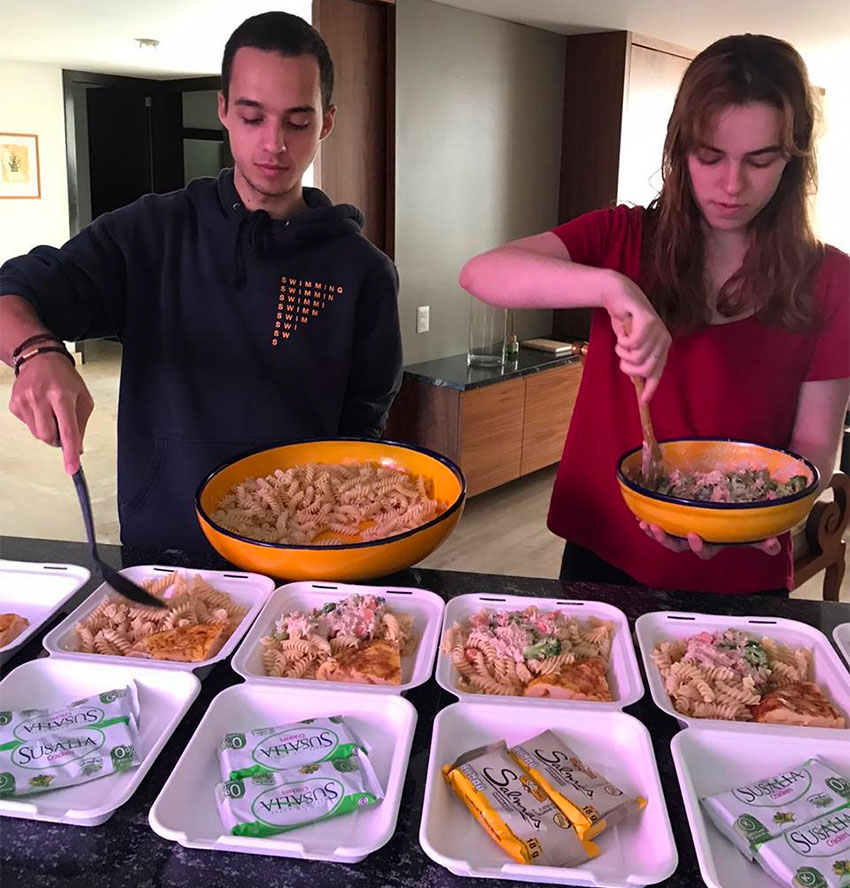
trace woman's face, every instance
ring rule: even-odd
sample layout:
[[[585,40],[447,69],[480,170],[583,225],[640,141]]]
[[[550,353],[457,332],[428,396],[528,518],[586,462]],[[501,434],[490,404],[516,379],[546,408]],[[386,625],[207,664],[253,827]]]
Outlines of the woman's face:
[[[708,128],[704,142],[687,155],[687,163],[694,197],[705,220],[712,229],[730,231],[744,230],[771,199],[777,188],[787,161],[780,153],[781,112],[768,104],[754,103],[742,105],[729,105],[716,114]]]

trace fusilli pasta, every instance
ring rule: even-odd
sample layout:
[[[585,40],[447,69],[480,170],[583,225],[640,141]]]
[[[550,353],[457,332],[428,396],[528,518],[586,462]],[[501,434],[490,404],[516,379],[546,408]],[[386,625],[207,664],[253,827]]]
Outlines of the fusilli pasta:
[[[431,481],[398,468],[371,463],[356,462],[351,464],[307,464],[276,471],[262,478],[249,478],[234,487],[221,499],[211,519],[226,529],[258,541],[300,545],[338,545],[386,538],[425,524],[446,510],[447,505],[433,498]]]
[[[147,655],[135,646],[149,635],[187,625],[225,623],[224,637],[231,635],[247,612],[247,608],[237,606],[226,593],[214,588],[197,574],[193,578],[175,571],[154,579],[143,581],[140,585],[168,606],[164,608],[151,608],[130,604],[125,600],[106,595],[84,619],[75,624],[76,644],[70,649],[77,652],[130,657]]]
[[[714,633],[702,632],[682,640],[657,642],[650,656],[660,673],[665,688],[677,712],[690,717],[750,721],[753,717],[751,710],[771,690],[794,683],[811,680],[812,653],[804,648],[792,649],[769,638],[756,639],[736,630],[730,629]]]

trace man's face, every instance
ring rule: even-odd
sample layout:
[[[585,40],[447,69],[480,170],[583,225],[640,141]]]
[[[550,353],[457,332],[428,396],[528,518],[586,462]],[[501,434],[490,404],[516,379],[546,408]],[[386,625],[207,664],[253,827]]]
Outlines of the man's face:
[[[249,187],[264,197],[282,197],[301,185],[302,176],[313,160],[320,143],[332,130],[335,108],[322,110],[319,66],[314,56],[284,57],[275,52],[242,47],[234,55],[227,103],[219,93],[219,119],[227,130],[237,172]]]

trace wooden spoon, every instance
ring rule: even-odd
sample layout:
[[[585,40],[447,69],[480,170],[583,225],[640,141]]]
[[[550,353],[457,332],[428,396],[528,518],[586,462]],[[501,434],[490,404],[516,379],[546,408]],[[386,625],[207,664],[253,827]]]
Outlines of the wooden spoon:
[[[654,433],[648,404],[642,401],[645,384],[644,378],[638,377],[632,377],[637,397],[643,436],[641,471],[641,483],[650,490],[656,490],[663,473],[663,454]],[[626,336],[631,332],[632,319],[630,315],[625,318],[623,325]]]

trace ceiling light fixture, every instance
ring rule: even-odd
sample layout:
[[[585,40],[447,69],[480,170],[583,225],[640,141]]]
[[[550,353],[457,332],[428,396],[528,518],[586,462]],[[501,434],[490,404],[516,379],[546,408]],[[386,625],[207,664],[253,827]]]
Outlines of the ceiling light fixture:
[[[160,46],[160,41],[152,38],[134,38],[138,44],[141,51],[154,51]]]

